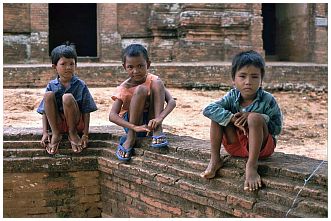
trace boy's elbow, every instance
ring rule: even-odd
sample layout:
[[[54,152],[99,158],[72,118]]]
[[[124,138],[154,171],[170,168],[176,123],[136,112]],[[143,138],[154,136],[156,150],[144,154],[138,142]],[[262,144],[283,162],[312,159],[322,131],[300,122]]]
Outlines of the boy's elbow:
[[[171,103],[172,103],[173,110],[175,108],[176,106],[177,105],[175,100],[173,98]]]
[[[112,113],[112,111],[109,115],[109,120],[110,122],[114,122],[115,113]]]
[[[208,107],[207,107],[203,109],[202,114],[207,117],[209,116],[209,112]]]

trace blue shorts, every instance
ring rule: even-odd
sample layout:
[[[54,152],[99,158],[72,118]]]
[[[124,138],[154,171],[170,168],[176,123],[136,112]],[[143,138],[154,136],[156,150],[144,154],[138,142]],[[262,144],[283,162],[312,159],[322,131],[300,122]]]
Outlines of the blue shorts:
[[[143,124],[146,124],[147,126],[148,122],[148,112],[143,112]],[[138,132],[137,135],[137,137],[145,137],[147,136],[147,132]],[[127,111],[123,116],[123,119],[128,122],[129,122],[129,115]],[[127,134],[129,130],[128,128],[124,128],[124,129]]]

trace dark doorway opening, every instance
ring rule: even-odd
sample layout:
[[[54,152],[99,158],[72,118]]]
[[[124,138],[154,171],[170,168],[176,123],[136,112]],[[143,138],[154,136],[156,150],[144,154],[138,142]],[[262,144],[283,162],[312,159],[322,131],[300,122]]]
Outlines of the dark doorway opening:
[[[50,52],[57,46],[67,41],[75,44],[77,55],[81,57],[97,57],[97,5],[95,4],[62,3],[54,3],[49,5],[49,50]]]
[[[276,57],[276,4],[270,3],[265,3],[267,4],[262,4],[262,8],[263,26],[262,39],[263,37],[263,47],[265,51],[266,57],[273,58],[271,57]]]

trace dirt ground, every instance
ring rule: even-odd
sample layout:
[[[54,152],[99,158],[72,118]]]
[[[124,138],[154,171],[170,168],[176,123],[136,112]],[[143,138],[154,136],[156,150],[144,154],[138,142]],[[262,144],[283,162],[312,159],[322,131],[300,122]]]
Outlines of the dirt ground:
[[[277,145],[276,151],[281,152],[300,155],[323,160],[327,160],[327,132],[328,128],[327,119],[327,93],[323,92],[273,92],[273,93],[281,108],[284,115],[284,125],[282,133],[279,137]],[[202,109],[209,103],[218,99],[226,93],[226,91],[207,91],[197,90],[169,89],[172,95],[176,98],[177,106],[173,112],[164,120],[164,131],[180,135],[185,135],[207,140],[209,139],[209,130],[210,120],[202,115]],[[35,112],[43,96],[44,88],[40,89],[3,89],[3,121],[4,127],[41,127],[41,115]],[[110,97],[116,88],[89,88],[96,102],[99,110],[91,114],[91,126],[112,125],[108,120],[108,116],[112,101]]]

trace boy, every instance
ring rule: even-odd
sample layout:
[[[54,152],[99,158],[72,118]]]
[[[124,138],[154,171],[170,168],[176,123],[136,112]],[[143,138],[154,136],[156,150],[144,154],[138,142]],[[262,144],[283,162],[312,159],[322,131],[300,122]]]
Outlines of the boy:
[[[41,140],[41,144],[49,154],[54,154],[58,152],[59,144],[62,138],[62,133],[68,133],[68,137],[73,151],[78,153],[87,147],[90,117],[90,112],[96,111],[97,109],[96,105],[85,83],[76,76],[75,72],[77,65],[77,55],[75,50],[67,43],[66,45],[61,45],[53,49],[51,53],[52,67],[56,70],[57,76],[56,78],[48,83],[44,97],[37,110],[38,113],[42,114],[43,135]],[[51,139],[48,133],[48,125],[51,129],[52,133]],[[84,133],[80,139],[78,133]]]
[[[213,178],[216,174],[217,170],[223,166],[223,161],[220,157],[220,148],[222,143],[227,152],[232,156],[249,157],[246,164],[244,190],[256,190],[262,186],[260,177],[257,172],[258,164],[258,159],[270,156],[274,151],[277,135],[281,134],[282,122],[282,113],[275,99],[272,95],[261,88],[265,70],[265,64],[261,55],[254,51],[247,51],[237,54],[234,58],[232,64],[232,79],[235,88],[231,90],[220,100],[210,104],[203,110],[203,115],[211,119],[210,137],[211,141],[211,157],[208,168],[200,175],[205,178]]]
[[[123,66],[128,75],[128,79],[127,79],[117,87],[116,93],[111,97],[114,101],[109,116],[109,120],[120,126],[124,127],[127,134],[126,139],[121,139],[116,152],[117,158],[122,161],[126,161],[130,160],[133,153],[135,142],[137,136],[146,136],[147,132],[153,131],[152,142],[151,146],[154,148],[165,148],[168,144],[166,137],[162,129],[162,123],[165,118],[176,106],[176,102],[165,87],[162,81],[158,76],[148,73],[151,62],[149,59],[147,51],[141,44],[132,44],[125,49],[122,56]],[[166,101],[167,103],[166,107],[163,106]]]

